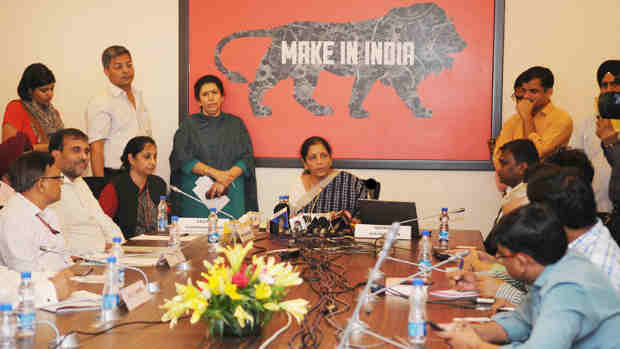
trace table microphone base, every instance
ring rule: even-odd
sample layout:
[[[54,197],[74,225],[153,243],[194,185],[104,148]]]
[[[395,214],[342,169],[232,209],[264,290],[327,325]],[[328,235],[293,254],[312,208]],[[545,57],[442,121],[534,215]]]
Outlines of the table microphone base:
[[[48,346],[51,348],[65,349],[72,348],[76,348],[80,347],[80,342],[77,333],[71,333],[64,336],[57,339],[58,340],[53,340],[48,343]]]

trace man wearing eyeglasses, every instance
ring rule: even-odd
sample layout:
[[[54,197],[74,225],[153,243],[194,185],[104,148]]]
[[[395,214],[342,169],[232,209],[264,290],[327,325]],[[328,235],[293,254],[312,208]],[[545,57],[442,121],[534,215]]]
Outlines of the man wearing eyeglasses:
[[[32,152],[21,155],[12,165],[8,174],[9,180],[17,192],[11,196],[6,206],[0,212],[0,263],[0,278],[7,302],[17,303],[17,289],[20,282],[20,271],[27,271],[31,272],[35,296],[35,306],[39,307],[56,303],[69,297],[79,286],[69,279],[74,275],[70,268],[72,263],[70,258],[54,253],[40,251],[40,247],[45,247],[51,250],[62,251],[66,249],[64,237],[59,231],[58,217],[48,205],[60,199],[63,177],[58,168],[54,166],[54,159],[46,152]]]
[[[497,167],[500,155],[498,150],[503,144],[516,139],[527,138],[533,141],[542,159],[557,148],[568,144],[573,130],[573,120],[567,112],[555,106],[550,100],[553,93],[554,81],[553,73],[548,68],[535,66],[522,73],[518,79],[523,81],[521,85],[521,90],[515,90],[515,99],[517,106],[517,113],[510,117],[503,125],[499,137],[497,138],[493,160]]]
[[[503,217],[496,227],[498,240],[497,260],[504,265],[511,276],[530,285],[530,292],[517,311],[496,314],[487,324],[459,326],[447,325],[444,332],[438,332],[439,336],[444,338],[452,348],[499,348],[499,345],[509,344],[514,348],[620,348],[620,337],[616,334],[620,326],[620,294],[613,287],[605,274],[580,253],[568,249],[568,239],[562,224],[551,209],[538,202],[520,208]]]
[[[58,217],[48,206],[61,198],[61,185],[63,178],[58,168],[54,166],[54,159],[46,152],[30,152],[19,157],[12,165],[9,171],[9,179],[16,193],[0,212],[0,260],[2,264],[13,270],[20,271],[59,271],[71,265],[72,261],[69,257],[41,251],[40,247],[46,247],[53,250],[61,251],[67,249],[64,237],[59,231],[59,224]]]

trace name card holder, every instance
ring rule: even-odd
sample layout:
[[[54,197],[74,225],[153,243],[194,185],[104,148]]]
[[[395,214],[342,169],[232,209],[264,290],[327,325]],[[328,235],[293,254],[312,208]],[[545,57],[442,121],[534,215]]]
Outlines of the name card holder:
[[[391,229],[391,225],[382,225],[360,224],[356,224],[355,228],[354,237],[356,238],[360,238],[375,239],[384,237],[387,232]],[[401,225],[399,230],[397,239],[402,240],[411,240],[411,226]]]
[[[167,251],[161,255],[157,264],[159,266],[166,264],[171,268],[172,268],[181,263],[186,261],[186,259],[182,252],[180,248],[174,248],[176,249],[171,249]]]
[[[151,294],[147,291],[143,280],[140,280],[120,290],[120,294],[121,298],[124,302],[128,310],[131,311],[151,299]]]
[[[255,237],[249,224],[240,224],[237,232],[240,240],[242,244],[244,244],[249,241],[254,240]]]

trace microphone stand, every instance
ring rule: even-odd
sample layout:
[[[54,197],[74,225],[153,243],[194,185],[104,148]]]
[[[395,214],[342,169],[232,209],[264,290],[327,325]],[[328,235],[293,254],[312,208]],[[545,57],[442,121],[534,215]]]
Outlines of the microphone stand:
[[[403,221],[398,222],[401,224],[409,223],[411,222],[424,220],[432,218],[438,217],[442,214],[435,214],[433,215],[427,216],[425,217],[408,219]],[[465,208],[461,208],[451,211],[447,212],[450,214],[462,213],[465,212]]]
[[[370,291],[372,281],[376,279],[381,267],[385,260],[391,260],[396,262],[414,265],[421,269],[418,272],[407,277],[407,280],[414,278],[428,269],[419,264],[395,258],[389,256],[389,250],[398,235],[400,226],[400,222],[393,222],[391,230],[386,233],[385,242],[381,251],[378,259],[370,274],[369,280],[360,296],[352,315],[349,319],[338,346],[337,349],[344,349],[350,346],[350,337],[355,334],[362,333],[369,335],[402,349],[409,349],[409,347],[372,331],[360,319],[359,314],[362,306],[376,295],[389,289],[386,287],[372,293]],[[455,255],[445,260],[430,267],[430,269],[435,269],[443,272],[445,271],[437,268],[449,262],[464,258],[470,251],[466,251]]]
[[[186,193],[180,189],[175,186],[171,185],[169,185],[170,189],[195,201],[200,203],[206,207],[208,208],[205,203],[198,199]],[[221,209],[217,211],[222,213],[228,217],[233,220],[236,220],[236,218],[230,214],[225,211]]]

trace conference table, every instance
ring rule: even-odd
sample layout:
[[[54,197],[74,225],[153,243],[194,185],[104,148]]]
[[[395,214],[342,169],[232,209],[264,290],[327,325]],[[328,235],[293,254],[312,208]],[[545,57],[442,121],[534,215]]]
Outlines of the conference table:
[[[158,280],[161,290],[145,303],[123,315],[117,323],[142,321],[155,323],[141,323],[118,327],[99,335],[78,335],[82,348],[238,348],[257,348],[268,338],[286,324],[287,318],[284,313],[277,313],[263,329],[260,336],[247,338],[214,338],[207,335],[207,326],[201,322],[191,325],[188,318],[180,320],[175,328],[169,329],[169,323],[158,323],[164,311],[158,307],[175,295],[175,283],[186,283],[189,277],[193,281],[201,279],[200,273],[204,271],[202,259],[213,260],[216,255],[207,248],[206,235],[182,244],[182,252],[191,263],[192,269],[183,271],[164,266],[141,268],[151,280]],[[407,321],[409,306],[407,299],[395,296],[383,296],[377,300],[373,309],[369,314],[362,310],[360,318],[372,331],[400,342],[407,339]],[[62,335],[72,331],[95,333],[102,329],[94,327],[99,311],[88,311],[65,314],[56,314],[40,311],[36,314],[38,320],[48,320],[56,324]],[[378,257],[374,254],[354,254],[344,254],[333,260],[334,267],[353,285],[367,281],[369,269],[375,265]],[[455,317],[490,317],[492,312],[455,307],[449,304],[427,304],[427,318],[437,323],[448,323]],[[472,230],[455,230],[451,232],[450,248],[464,245],[482,248],[481,232]],[[391,257],[412,261],[417,260],[417,239],[409,241],[398,241],[390,251]],[[359,287],[353,291],[338,295],[339,299],[351,305],[348,311],[333,317],[333,322],[341,328],[345,326],[356,304],[358,294],[364,287]],[[415,266],[386,260],[381,269],[389,277],[406,277],[418,271]],[[316,347],[325,348],[335,348],[339,341],[334,327],[322,320],[319,325],[321,335]],[[292,288],[287,299],[306,298],[312,306],[320,298],[305,282]],[[293,319],[291,327],[274,341],[268,348],[288,348],[292,336],[301,329]],[[54,337],[54,332],[46,326],[38,325],[34,347],[44,348]],[[445,289],[449,286],[444,273],[433,271],[430,290]],[[429,329],[426,348],[448,348],[445,342]],[[166,246],[166,241],[139,240],[126,242],[129,246],[160,247]],[[282,245],[270,240],[268,236],[254,243],[268,250],[281,249]],[[365,335],[354,338],[354,343],[371,346],[381,342],[373,337]],[[127,270],[125,274],[126,285],[142,279],[138,273]],[[79,284],[91,292],[101,293],[102,284]],[[437,246],[437,233],[432,233],[433,246]],[[291,348],[302,348],[298,339]],[[33,347],[29,345],[22,343],[22,347]],[[297,267],[303,270],[304,264]],[[452,263],[445,266],[456,266]],[[388,348],[393,346],[385,344]]]

